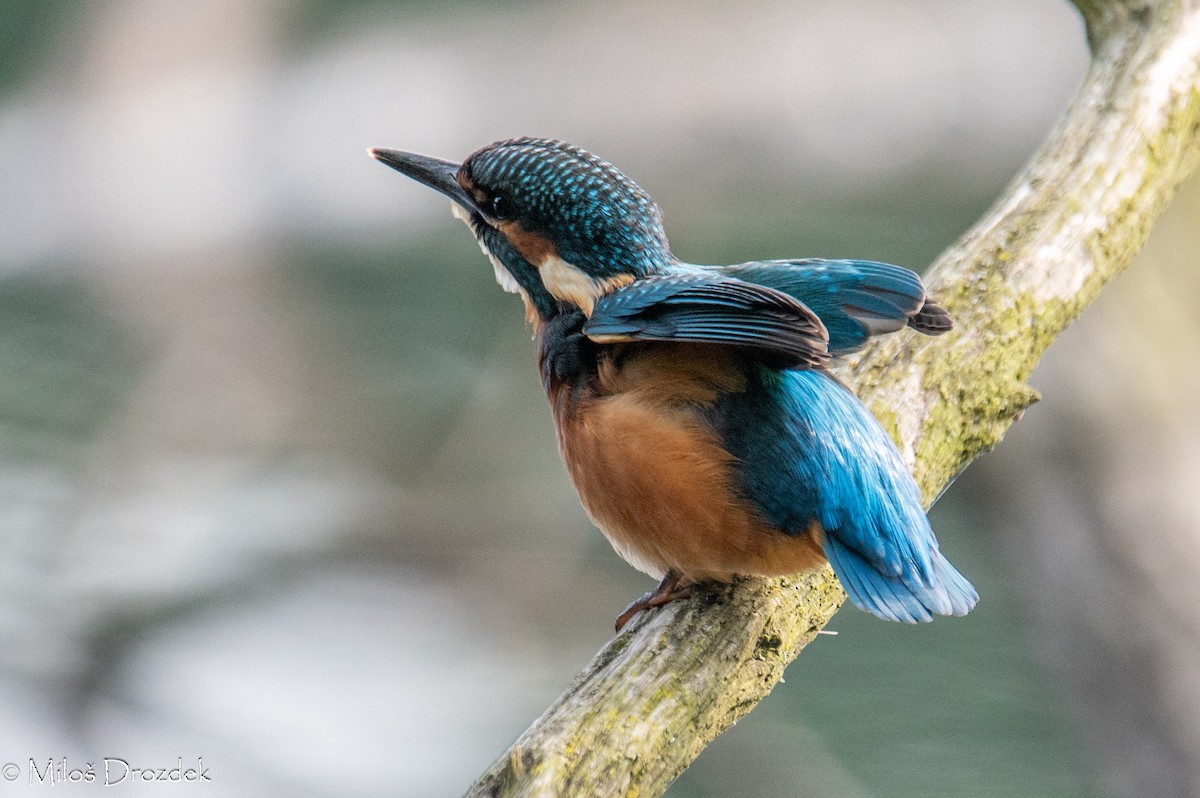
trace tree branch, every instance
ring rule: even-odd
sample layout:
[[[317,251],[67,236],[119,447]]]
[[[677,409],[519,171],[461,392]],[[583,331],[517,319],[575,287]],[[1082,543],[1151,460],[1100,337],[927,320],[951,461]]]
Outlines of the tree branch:
[[[877,342],[848,364],[843,374],[896,438],[928,502],[973,458],[996,445],[1012,422],[1038,397],[1026,381],[1045,349],[1135,255],[1178,186],[1200,159],[1200,5],[1194,0],[1074,0],[1086,22],[1093,61],[1088,76],[1062,121],[994,207],[935,263],[925,277],[932,293],[956,316],[956,330],[937,340],[902,334]],[[638,617],[591,662],[568,689],[467,792],[469,796],[659,795],[709,742],[755,706],[781,678],[786,666],[837,611],[845,596],[826,567],[797,579],[751,580]]]

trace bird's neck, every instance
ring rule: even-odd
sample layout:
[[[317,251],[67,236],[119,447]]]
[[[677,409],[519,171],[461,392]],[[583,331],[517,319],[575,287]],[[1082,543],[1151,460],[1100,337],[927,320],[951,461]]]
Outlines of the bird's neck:
[[[499,284],[507,291],[519,294],[525,303],[527,321],[535,327],[535,332],[562,313],[577,309],[582,311],[585,317],[590,317],[595,303],[599,298],[632,283],[638,279],[668,270],[675,261],[668,251],[664,253],[648,253],[633,265],[585,270],[552,249],[543,253],[536,265],[513,242],[510,237],[493,227],[480,225],[475,231],[482,247],[492,262]]]

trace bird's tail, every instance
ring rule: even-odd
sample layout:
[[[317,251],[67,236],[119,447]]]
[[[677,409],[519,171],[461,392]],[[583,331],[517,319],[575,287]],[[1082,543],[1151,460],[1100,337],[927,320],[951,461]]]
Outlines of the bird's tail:
[[[927,584],[881,573],[857,553],[840,542],[833,535],[824,535],[823,545],[825,554],[851,600],[857,607],[882,619],[909,623],[930,622],[934,614],[960,616],[967,614],[978,602],[978,594],[974,588],[936,548],[931,552],[931,578]]]

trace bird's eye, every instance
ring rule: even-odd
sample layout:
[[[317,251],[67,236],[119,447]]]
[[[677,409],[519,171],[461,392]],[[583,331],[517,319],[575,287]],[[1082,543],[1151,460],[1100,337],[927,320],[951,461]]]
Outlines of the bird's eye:
[[[489,214],[493,219],[500,220],[510,219],[514,212],[511,201],[503,194],[494,194],[488,204],[488,210]]]

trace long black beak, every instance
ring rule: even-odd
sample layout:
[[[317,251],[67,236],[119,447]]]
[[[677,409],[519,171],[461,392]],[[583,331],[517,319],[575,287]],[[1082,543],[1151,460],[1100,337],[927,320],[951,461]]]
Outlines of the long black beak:
[[[453,162],[413,153],[383,148],[372,148],[367,151],[375,159],[417,181],[446,195],[470,212],[478,212],[479,208],[475,202],[459,184],[455,177],[461,165]]]

